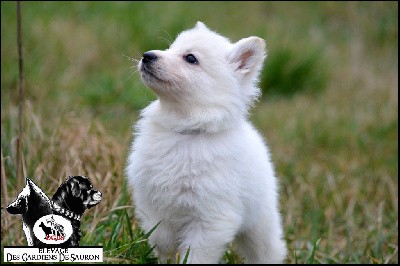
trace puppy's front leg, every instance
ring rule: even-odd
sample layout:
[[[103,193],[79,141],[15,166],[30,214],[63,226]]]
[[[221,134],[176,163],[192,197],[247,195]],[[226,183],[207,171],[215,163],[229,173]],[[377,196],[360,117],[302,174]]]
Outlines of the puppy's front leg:
[[[154,250],[156,256],[161,264],[167,263],[168,257],[173,258],[175,253],[176,248],[174,243],[174,239],[171,227],[169,225],[165,220],[162,220],[155,230],[152,233],[149,237],[149,241],[151,245],[155,247]],[[152,229],[150,228],[148,231]]]
[[[192,264],[217,264],[222,256],[228,243],[232,241],[239,224],[234,220],[229,221],[225,220],[221,220],[219,221],[213,221],[203,222],[205,221],[194,222],[187,226],[184,231],[183,240],[178,249],[181,255],[181,262],[183,262],[185,255],[190,247],[187,263]]]

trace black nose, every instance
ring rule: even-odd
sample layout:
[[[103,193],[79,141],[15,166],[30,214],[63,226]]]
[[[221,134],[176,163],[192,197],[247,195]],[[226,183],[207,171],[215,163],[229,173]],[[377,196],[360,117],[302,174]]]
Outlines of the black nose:
[[[145,63],[149,63],[154,61],[158,58],[155,53],[151,52],[145,52],[143,55],[142,62]]]

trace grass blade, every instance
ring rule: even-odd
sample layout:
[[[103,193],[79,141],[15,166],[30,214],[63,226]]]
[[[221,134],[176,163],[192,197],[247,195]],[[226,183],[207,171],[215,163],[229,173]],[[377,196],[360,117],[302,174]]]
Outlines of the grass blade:
[[[184,261],[183,259],[183,264],[187,264],[187,262],[190,250],[190,247],[189,247],[185,254]]]
[[[313,264],[315,260],[315,252],[317,249],[319,243],[321,239],[319,239],[314,242],[313,247],[311,251],[311,253],[307,259],[306,262],[306,264]]]
[[[147,239],[159,225],[161,222],[162,221],[158,222],[148,233],[146,233],[144,237]]]

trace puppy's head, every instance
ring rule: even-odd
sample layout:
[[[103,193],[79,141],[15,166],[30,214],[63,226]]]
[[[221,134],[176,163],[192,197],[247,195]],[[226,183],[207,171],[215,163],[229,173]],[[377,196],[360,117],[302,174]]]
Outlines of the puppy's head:
[[[92,207],[100,203],[102,196],[101,192],[93,189],[93,186],[88,178],[83,176],[74,176],[68,178],[66,182],[67,192],[69,199],[77,203],[74,205],[82,205],[83,209],[87,209]]]
[[[161,102],[168,103],[174,103],[170,106],[180,107],[185,106],[200,106],[204,112],[208,109],[223,109],[229,111],[233,111],[237,109],[242,113],[246,112],[248,107],[259,95],[257,84],[259,74],[266,56],[265,43],[263,39],[256,37],[245,38],[233,44],[226,38],[209,29],[201,22],[197,22],[194,28],[181,33],[166,51],[154,50],[144,53],[143,57],[138,66],[143,82],[157,93]]]

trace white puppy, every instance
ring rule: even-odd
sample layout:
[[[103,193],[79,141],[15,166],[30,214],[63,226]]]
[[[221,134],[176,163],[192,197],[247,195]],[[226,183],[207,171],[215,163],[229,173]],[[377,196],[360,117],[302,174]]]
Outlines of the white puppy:
[[[258,78],[266,54],[264,40],[257,37],[245,38],[233,44],[226,38],[210,30],[199,21],[194,28],[181,33],[166,51],[155,50],[145,53],[138,66],[143,82],[157,94],[158,99],[143,110],[141,119],[136,126],[136,132],[126,171],[136,205],[136,213],[144,230],[148,231],[161,222],[150,237],[150,244],[155,246],[156,254],[162,263],[179,251],[182,258],[190,247],[188,263],[218,263],[222,256],[228,243],[236,239],[236,247],[247,263],[282,263],[286,254],[286,246],[283,240],[281,221],[278,206],[278,191],[277,182],[266,145],[260,136],[247,119],[248,109],[260,93],[257,86]]]

